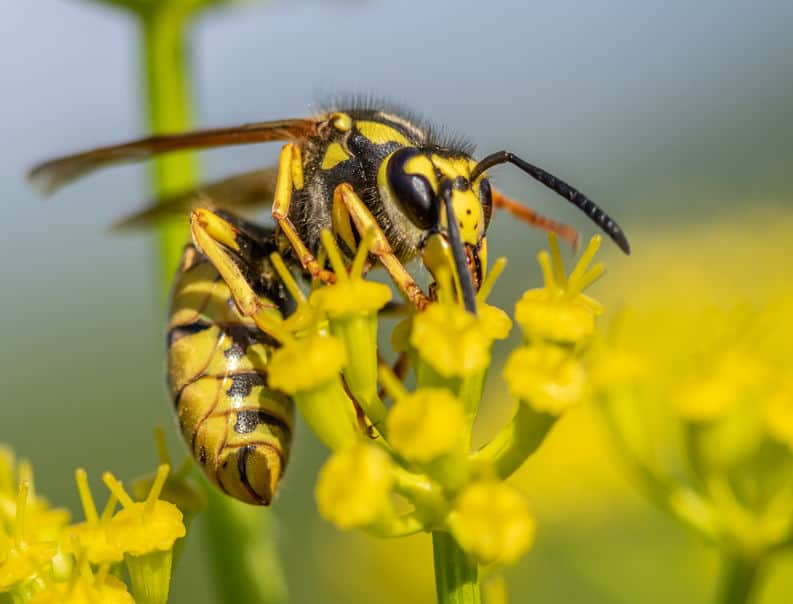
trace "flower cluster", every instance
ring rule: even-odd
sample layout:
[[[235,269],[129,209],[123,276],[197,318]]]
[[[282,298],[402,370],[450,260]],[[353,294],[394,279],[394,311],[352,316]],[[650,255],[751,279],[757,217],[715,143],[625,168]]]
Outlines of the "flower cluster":
[[[17,462],[10,449],[0,447],[0,594],[10,594],[13,601],[40,604],[56,603],[163,604],[167,602],[175,543],[186,534],[182,511],[174,504],[161,498],[165,490],[173,492],[193,492],[193,487],[181,476],[169,477],[170,467],[166,464],[160,465],[153,479],[144,479],[150,486],[139,501],[134,501],[115,476],[107,471],[102,478],[110,493],[101,514],[97,509],[84,469],[76,470],[76,480],[85,520],[69,525],[69,512],[52,506],[35,492],[30,464],[24,461]],[[118,578],[124,565],[127,571],[130,586]]]
[[[539,253],[539,261],[545,276],[544,288],[527,291],[516,306],[515,317],[523,332],[522,345],[510,355],[503,374],[510,391],[519,402],[513,418],[486,445],[475,451],[471,449],[471,435],[495,341],[506,339],[513,323],[505,312],[485,302],[506,261],[498,260],[485,278],[477,298],[477,314],[466,312],[454,293],[452,267],[436,275],[437,299],[422,312],[412,312],[395,327],[390,340],[399,359],[393,370],[378,357],[378,314],[392,298],[389,287],[362,279],[372,235],[365,236],[350,267],[346,267],[329,232],[322,239],[337,280],[336,284],[314,288],[309,298],[303,295],[276,255],[273,263],[299,302],[296,314],[268,329],[283,341],[270,363],[270,385],[291,395],[307,423],[333,453],[321,471],[315,489],[320,514],[341,529],[359,528],[378,536],[401,536],[423,531],[450,535],[462,550],[479,564],[507,564],[516,562],[532,545],[536,525],[523,494],[504,481],[536,450],[559,415],[582,399],[586,380],[579,358],[591,340],[600,306],[581,292],[602,273],[602,265],[589,266],[601,240],[594,237],[576,268],[566,276],[556,238],[550,237],[551,251]],[[412,391],[405,386],[406,373],[411,370],[416,386]]]
[[[793,378],[789,364],[793,354],[793,325],[789,317],[793,302],[791,285],[777,278],[787,267],[772,268],[787,255],[768,251],[772,244],[759,245],[756,238],[741,237],[740,232],[753,232],[742,221],[739,232],[723,236],[717,231],[711,236],[717,249],[711,265],[702,261],[683,264],[693,287],[681,287],[687,281],[678,268],[669,276],[681,293],[671,297],[664,282],[646,286],[642,294],[656,300],[623,312],[609,337],[597,346],[592,369],[593,388],[619,452],[641,487],[656,503],[718,547],[725,557],[756,566],[777,550],[793,545]],[[715,263],[730,267],[729,275],[713,269]],[[774,276],[764,288],[763,276],[769,268]],[[749,257],[752,261],[741,276],[741,267]]]

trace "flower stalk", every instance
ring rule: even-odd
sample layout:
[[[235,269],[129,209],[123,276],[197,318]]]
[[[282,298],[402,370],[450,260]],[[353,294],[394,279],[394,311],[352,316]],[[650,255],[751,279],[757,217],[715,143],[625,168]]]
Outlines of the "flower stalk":
[[[341,529],[359,528],[375,536],[392,537],[424,531],[432,534],[438,603],[465,604],[481,602],[479,566],[487,564],[494,569],[517,562],[534,542],[535,524],[523,494],[504,482],[540,445],[559,416],[582,398],[584,374],[578,359],[592,334],[599,306],[581,291],[602,273],[602,266],[588,267],[600,241],[595,237],[575,271],[567,278],[555,238],[550,239],[551,253],[539,256],[546,269],[546,288],[527,292],[516,309],[524,334],[524,344],[514,352],[503,375],[520,406],[512,419],[481,450],[471,451],[471,433],[479,408],[494,342],[507,336],[512,324],[507,314],[484,301],[505,261],[497,261],[477,297],[477,315],[467,312],[456,294],[451,268],[435,267],[437,300],[422,311],[411,313],[392,333],[393,348],[407,358],[417,387],[409,391],[403,377],[378,361],[376,342],[377,311],[389,300],[389,292],[363,280],[359,272],[372,238],[365,236],[348,271],[330,232],[322,233],[323,245],[337,277],[336,284],[314,288],[307,304],[314,309],[313,327],[297,330],[271,360],[270,386],[291,393],[317,437],[331,449],[331,456],[320,473],[315,491],[320,514]],[[299,400],[306,392],[319,390],[342,374],[348,392],[347,409],[358,408],[358,423],[352,424],[336,397],[324,395],[312,408]],[[332,355],[317,353],[334,340]],[[328,438],[342,427],[347,439]]]
[[[433,554],[436,582],[437,604],[481,604],[481,595],[479,581],[479,569],[475,560],[461,548],[449,533],[442,531],[432,532]]]
[[[751,601],[752,596],[760,566],[760,561],[736,555],[725,554],[722,564],[722,580],[716,602],[720,604],[746,604]]]

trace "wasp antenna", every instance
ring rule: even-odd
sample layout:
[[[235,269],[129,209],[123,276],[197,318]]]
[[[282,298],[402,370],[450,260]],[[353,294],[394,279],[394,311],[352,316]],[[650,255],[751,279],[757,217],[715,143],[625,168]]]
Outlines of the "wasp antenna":
[[[471,174],[470,179],[472,183],[486,170],[496,165],[504,163],[512,163],[541,183],[566,199],[581,210],[615,242],[625,254],[630,254],[630,245],[627,238],[619,225],[601,208],[592,200],[568,184],[540,168],[529,163],[509,151],[500,151],[487,156],[478,162]]]
[[[448,227],[448,234],[456,271],[458,275],[462,297],[465,309],[476,316],[476,301],[472,278],[469,270],[463,245],[456,217],[454,211],[452,201],[452,188],[449,186],[443,188],[442,195],[444,200],[446,211]]]

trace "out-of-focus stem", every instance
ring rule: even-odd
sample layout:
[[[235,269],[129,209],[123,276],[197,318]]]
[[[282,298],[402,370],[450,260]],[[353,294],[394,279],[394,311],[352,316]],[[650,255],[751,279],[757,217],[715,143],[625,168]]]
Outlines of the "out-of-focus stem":
[[[285,581],[273,538],[274,520],[269,510],[247,506],[223,495],[207,484],[209,504],[206,514],[211,562],[217,586],[216,601],[236,604],[257,603],[273,604],[286,601]],[[187,56],[187,36],[191,14],[182,7],[169,6],[168,0],[163,1],[140,13],[143,35],[142,43],[146,106],[150,129],[158,134],[188,130],[192,125],[192,113]],[[176,153],[157,159],[154,165],[154,188],[158,197],[194,187],[197,183],[199,168],[197,160],[192,153]],[[187,217],[181,220],[165,223],[158,230],[159,258],[159,278],[163,291],[167,292],[180,258],[184,244],[188,241]]]
[[[719,592],[717,595],[716,604],[747,604],[752,600],[752,596],[760,566],[760,560],[750,559],[734,555],[725,554],[722,572],[722,581]]]
[[[486,463],[491,464],[500,479],[505,479],[517,470],[540,445],[558,417],[548,414],[534,411],[528,406],[521,403],[511,421],[499,431],[493,439],[478,451],[471,456],[471,462],[476,463]]]
[[[437,600],[439,604],[481,604],[481,600],[478,565],[474,559],[462,550],[454,539],[448,532],[432,532]]]
[[[189,17],[180,10],[167,7],[168,2],[162,2],[163,7],[141,15],[143,30],[145,97],[150,130],[155,133],[170,133],[184,131],[192,126],[192,104],[190,98],[189,68],[187,60],[186,35],[189,25]],[[198,160],[191,152],[169,154],[155,160],[153,166],[154,189],[158,197],[183,191],[196,186],[199,172]],[[160,281],[167,293],[188,236],[188,226],[186,218],[177,220],[169,220],[158,227],[159,275]]]
[[[273,538],[277,522],[270,510],[247,505],[222,494],[207,484],[209,503],[206,520],[210,545],[209,551],[216,587],[216,601],[231,604],[271,604],[287,602],[286,582]]]

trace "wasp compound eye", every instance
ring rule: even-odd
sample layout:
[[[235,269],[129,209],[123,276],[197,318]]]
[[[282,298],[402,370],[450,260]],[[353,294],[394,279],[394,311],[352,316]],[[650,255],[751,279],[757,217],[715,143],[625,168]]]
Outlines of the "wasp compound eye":
[[[416,160],[424,157],[416,148],[403,148],[395,152],[389,160],[386,170],[387,179],[401,210],[413,224],[422,229],[429,229],[435,227],[438,221],[438,207],[433,190],[427,177],[419,172],[424,166],[420,164],[411,165],[411,160]]]
[[[483,211],[485,226],[486,230],[489,225],[492,214],[492,191],[488,178],[482,178],[479,187],[479,196]]]

